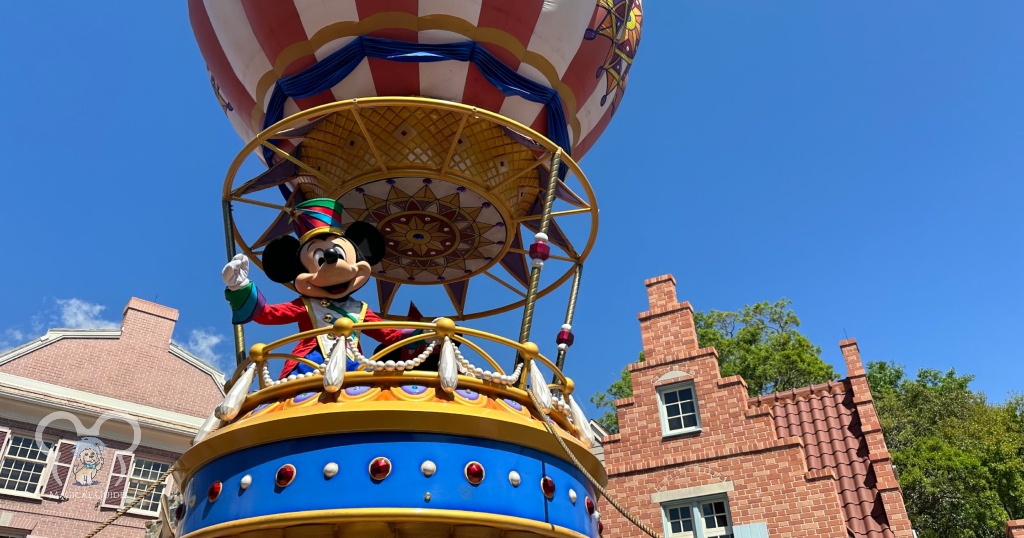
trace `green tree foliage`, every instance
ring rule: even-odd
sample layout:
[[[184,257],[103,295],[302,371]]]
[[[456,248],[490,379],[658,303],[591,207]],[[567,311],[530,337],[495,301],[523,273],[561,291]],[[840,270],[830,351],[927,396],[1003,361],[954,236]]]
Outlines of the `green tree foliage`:
[[[910,517],[921,538],[1003,538],[1007,519],[1024,517],[1024,396],[1013,396],[1000,406],[988,403],[984,395],[969,389],[972,376],[927,369],[919,370],[916,379],[908,379],[903,368],[891,363],[873,362],[868,365],[868,380],[887,443],[890,450]]]
[[[702,347],[715,347],[718,353],[720,370],[723,377],[740,374],[747,383],[749,394],[753,396],[788,390],[839,378],[831,366],[820,359],[821,349],[797,331],[800,321],[790,307],[791,301],[784,298],[772,303],[766,301],[745,306],[737,312],[724,312],[715,310],[694,313],[698,341]]]

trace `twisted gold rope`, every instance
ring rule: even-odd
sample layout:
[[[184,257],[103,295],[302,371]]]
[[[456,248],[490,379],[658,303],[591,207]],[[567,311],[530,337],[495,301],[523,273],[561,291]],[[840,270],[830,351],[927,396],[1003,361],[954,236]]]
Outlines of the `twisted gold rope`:
[[[116,512],[113,516],[90,533],[85,536],[85,538],[92,538],[123,515],[129,510],[138,504],[143,498],[147,496],[159,485],[164,482],[167,476],[175,469],[172,465],[159,479],[151,484],[149,488],[134,499],[129,505],[122,508]]]

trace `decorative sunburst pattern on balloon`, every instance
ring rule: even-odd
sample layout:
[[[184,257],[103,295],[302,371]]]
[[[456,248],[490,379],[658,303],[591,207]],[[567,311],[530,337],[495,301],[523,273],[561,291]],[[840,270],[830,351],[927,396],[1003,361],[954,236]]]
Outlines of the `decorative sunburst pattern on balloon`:
[[[643,14],[641,0],[598,0],[598,6],[594,21],[584,34],[585,39],[592,40],[602,37],[608,39],[611,43],[604,65],[598,68],[596,76],[605,75],[606,83],[605,93],[600,102],[603,107],[608,97],[612,95],[612,108],[616,105],[618,96],[625,91],[629,72],[640,43]]]
[[[509,239],[506,223],[498,210],[482,196],[456,184],[447,181],[418,177],[400,177],[366,183],[339,198],[344,208],[344,223],[360,220],[374,224],[385,237],[386,252],[375,277],[402,283],[434,284],[465,279],[486,269],[498,261]]]

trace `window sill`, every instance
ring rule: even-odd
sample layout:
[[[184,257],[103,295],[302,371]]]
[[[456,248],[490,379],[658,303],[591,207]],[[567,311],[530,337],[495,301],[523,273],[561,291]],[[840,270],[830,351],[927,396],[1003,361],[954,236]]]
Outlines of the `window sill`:
[[[694,436],[702,432],[702,428],[698,427],[694,428],[672,432],[667,433],[663,432],[662,439],[665,440],[679,438],[681,437]]]
[[[16,491],[8,490],[0,490],[0,497],[15,497],[21,499],[31,500],[38,501],[42,501],[43,499],[40,494],[33,494],[25,492]]]
[[[134,509],[129,509],[126,513],[131,515],[148,518],[155,519],[160,516],[159,512],[155,511],[146,511],[138,509],[132,508]]]

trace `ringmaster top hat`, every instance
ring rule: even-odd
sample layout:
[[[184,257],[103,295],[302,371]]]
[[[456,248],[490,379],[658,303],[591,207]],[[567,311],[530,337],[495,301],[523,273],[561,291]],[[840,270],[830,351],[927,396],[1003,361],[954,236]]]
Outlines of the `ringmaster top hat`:
[[[300,243],[304,243],[313,236],[326,233],[336,234],[340,236],[345,235],[341,223],[342,205],[335,200],[328,198],[314,198],[298,204],[290,211],[293,227]]]

